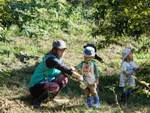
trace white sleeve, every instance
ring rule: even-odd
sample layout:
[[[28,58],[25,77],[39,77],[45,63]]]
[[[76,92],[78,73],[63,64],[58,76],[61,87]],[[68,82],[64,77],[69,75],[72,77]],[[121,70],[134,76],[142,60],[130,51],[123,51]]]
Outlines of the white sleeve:
[[[132,60],[131,64],[134,69],[136,69],[140,67],[133,61]]]
[[[121,66],[121,70],[124,71],[128,70],[127,69],[127,63],[125,62],[123,62]]]
[[[126,72],[127,70],[127,63],[126,62],[122,62],[121,69],[122,72]]]

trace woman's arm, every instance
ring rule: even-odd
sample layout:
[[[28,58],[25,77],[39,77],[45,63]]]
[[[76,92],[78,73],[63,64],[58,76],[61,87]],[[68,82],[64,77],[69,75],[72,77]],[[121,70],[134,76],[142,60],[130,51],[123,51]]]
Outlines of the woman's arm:
[[[63,74],[64,73],[70,75],[71,75],[79,80],[83,81],[81,80],[83,79],[80,74],[73,70],[69,67],[65,65],[60,63],[58,60],[58,59],[55,58],[51,59],[53,58],[48,58],[46,61],[46,66],[49,68],[55,68],[61,70]]]

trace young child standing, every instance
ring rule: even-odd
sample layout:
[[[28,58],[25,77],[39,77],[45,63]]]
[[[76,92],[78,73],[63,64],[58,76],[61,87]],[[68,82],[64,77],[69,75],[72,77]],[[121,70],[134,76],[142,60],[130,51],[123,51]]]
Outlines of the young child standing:
[[[122,94],[121,99],[124,100],[124,98],[128,97],[133,91],[134,90],[129,90],[125,91],[125,87],[130,87],[134,88],[136,85],[134,77],[135,73],[138,71],[139,67],[134,61],[133,58],[133,54],[130,48],[125,48],[122,53],[122,56],[121,69],[120,81],[119,86],[122,92]]]
[[[98,108],[100,107],[100,102],[99,97],[97,91],[97,86],[99,82],[99,70],[98,70],[96,62],[93,60],[95,56],[95,51],[93,47],[85,47],[83,52],[84,58],[84,60],[79,64],[75,67],[79,72],[83,75],[84,81],[87,85],[85,89],[84,89],[86,96],[86,104],[88,107],[92,107],[96,106],[94,107]]]

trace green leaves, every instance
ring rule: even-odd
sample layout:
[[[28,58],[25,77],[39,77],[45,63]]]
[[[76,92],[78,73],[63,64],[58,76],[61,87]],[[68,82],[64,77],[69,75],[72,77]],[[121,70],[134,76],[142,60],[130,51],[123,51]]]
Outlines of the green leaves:
[[[141,34],[145,34],[149,32],[150,30],[148,26],[149,23],[150,25],[150,21],[148,16],[150,13],[148,4],[150,4],[150,1],[146,0],[135,1],[133,0],[115,0],[111,1],[107,0],[109,1],[98,1],[92,6],[95,7],[95,11],[93,14],[93,20],[95,21],[95,25],[98,27],[92,30],[94,30],[93,32],[97,31],[96,32],[98,33],[94,35],[116,36],[120,36],[124,35],[133,36],[139,37]],[[105,24],[106,23],[108,24]]]
[[[30,0],[22,1],[14,0],[12,1],[6,1],[4,5],[3,3],[2,18],[2,22],[1,22],[4,26],[9,28],[12,24],[16,24],[19,28],[18,32],[20,30],[22,34],[27,36],[30,37],[36,37],[36,38],[40,37],[46,38],[51,37],[55,37],[54,35],[58,34],[58,32],[63,32],[66,36],[66,34],[77,35],[86,31],[86,30],[91,31],[91,28],[87,26],[87,22],[88,21],[83,18],[87,18],[87,10],[83,10],[81,4],[75,5],[70,4],[63,0],[45,0]],[[90,24],[89,21],[88,24]]]
[[[4,79],[6,77],[10,77],[12,72],[10,71],[12,70],[0,70],[0,73],[1,77],[0,75],[0,80]]]

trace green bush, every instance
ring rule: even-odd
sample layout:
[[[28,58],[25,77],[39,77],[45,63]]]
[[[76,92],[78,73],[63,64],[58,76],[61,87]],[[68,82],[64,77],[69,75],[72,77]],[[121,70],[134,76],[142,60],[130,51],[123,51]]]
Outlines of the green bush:
[[[31,0],[19,1],[15,0],[11,1],[12,0],[6,0],[4,4],[2,5],[1,18],[2,18],[1,21],[2,25],[8,28],[13,24],[14,25],[15,24],[20,28],[19,32],[20,31],[25,35],[31,37],[53,37],[52,35],[58,31],[61,31],[65,33],[63,34],[71,34],[75,35],[80,33],[86,31],[86,30],[84,26],[87,26],[86,22],[86,20],[84,20],[84,16],[86,13],[87,12],[83,10],[81,5],[73,5],[66,2],[62,0],[63,1],[55,0]],[[86,27],[88,29],[90,28]]]
[[[113,36],[123,36],[121,35],[134,36],[138,37],[142,34],[149,34],[150,30],[149,26],[150,22],[149,17],[150,11],[149,9],[150,1],[148,0],[109,0],[95,0],[95,3],[91,6],[95,8],[94,10],[95,10],[92,16],[96,26],[93,30],[93,34],[94,36],[98,35]]]

